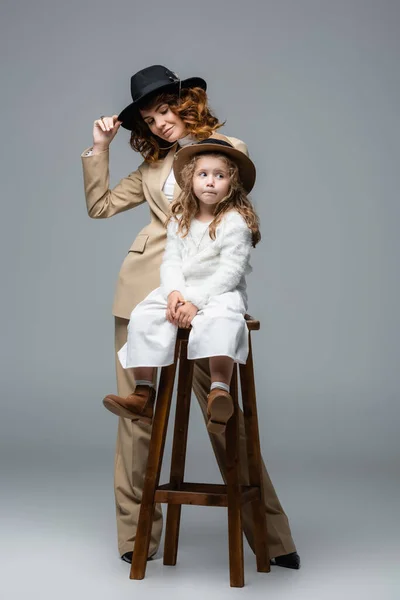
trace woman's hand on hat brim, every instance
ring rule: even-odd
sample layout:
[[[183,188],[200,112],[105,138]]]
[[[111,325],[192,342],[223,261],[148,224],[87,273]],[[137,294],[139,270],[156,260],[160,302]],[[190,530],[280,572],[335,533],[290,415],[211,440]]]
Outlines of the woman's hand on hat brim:
[[[119,130],[121,123],[118,119],[118,115],[114,115],[112,116],[104,116],[94,121],[93,128],[93,150],[103,151],[107,149]]]

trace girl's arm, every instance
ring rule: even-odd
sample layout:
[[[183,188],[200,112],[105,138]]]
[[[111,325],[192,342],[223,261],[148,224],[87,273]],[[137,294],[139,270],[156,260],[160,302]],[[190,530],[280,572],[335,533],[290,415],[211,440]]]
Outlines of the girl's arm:
[[[187,286],[185,299],[191,302],[200,310],[206,305],[211,297],[225,293],[233,290],[237,287],[249,264],[252,245],[252,235],[250,230],[242,217],[237,212],[233,212],[225,219],[219,267],[206,283],[198,286]]]
[[[168,298],[169,294],[174,291],[179,291],[185,298],[185,282],[182,270],[182,257],[180,240],[177,231],[178,224],[174,221],[169,221],[167,229],[167,240],[160,270],[161,289],[166,298]]]

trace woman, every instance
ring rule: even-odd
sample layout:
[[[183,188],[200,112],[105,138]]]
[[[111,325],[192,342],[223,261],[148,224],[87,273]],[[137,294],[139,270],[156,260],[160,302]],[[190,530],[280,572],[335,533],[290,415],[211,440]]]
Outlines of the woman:
[[[165,222],[168,214],[169,203],[177,197],[180,191],[175,182],[172,166],[175,153],[181,146],[212,137],[230,142],[233,146],[247,154],[247,146],[237,139],[215,133],[222,125],[209,109],[206,92],[206,82],[200,78],[181,80],[172,71],[160,65],[153,65],[134,74],[131,79],[131,93],[133,102],[118,115],[96,119],[93,129],[93,147],[82,154],[85,192],[88,213],[91,218],[106,218],[147,202],[150,210],[151,222],[136,237],[121,267],[113,308],[115,319],[115,348],[117,352],[126,343],[128,322],[132,309],[160,284],[159,271],[166,240]],[[116,499],[119,552],[123,560],[130,562],[139,514],[151,428],[147,423],[120,418],[119,422],[115,463],[115,495]],[[264,466],[263,477],[266,505],[269,551],[274,563],[291,568],[299,568],[300,560],[295,548],[287,519]],[[143,155],[144,160],[138,169],[119,182],[113,189],[109,189],[108,148],[121,126],[131,131],[131,147]],[[195,366],[193,388],[207,422],[207,396],[210,386],[210,377],[207,360],[198,360]],[[124,370],[116,357],[118,396],[128,396],[135,388],[131,370]],[[162,511],[157,505],[149,551],[149,557],[157,553],[162,529]],[[210,434],[210,438],[222,475],[225,471],[224,439],[222,434]],[[250,546],[254,548],[253,541],[251,508],[248,503],[243,510],[243,527]],[[243,479],[247,479],[246,456],[243,419],[241,414],[241,463],[243,467]]]

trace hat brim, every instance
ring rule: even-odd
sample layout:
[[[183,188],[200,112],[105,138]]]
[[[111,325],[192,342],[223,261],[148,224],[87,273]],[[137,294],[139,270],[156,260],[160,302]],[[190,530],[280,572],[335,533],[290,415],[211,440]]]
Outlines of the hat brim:
[[[246,192],[250,193],[254,186],[256,178],[256,172],[255,165],[247,155],[233,147],[211,143],[205,143],[204,141],[200,144],[193,144],[184,147],[175,154],[174,158],[173,169],[177,183],[182,189],[183,183],[181,173],[186,164],[188,164],[193,157],[200,154],[209,153],[223,154],[232,159],[238,166],[240,179]]]
[[[157,92],[159,93],[166,92],[164,93],[179,91],[179,81],[159,86],[156,82],[147,87],[144,93],[138,98],[124,109],[121,112],[118,116],[118,120],[122,122],[122,127],[128,130],[132,130],[136,121],[140,115],[138,105],[147,97],[149,97]],[[199,87],[206,91],[207,87],[206,81],[204,79],[197,77],[193,77],[181,81],[180,85],[181,89],[185,89]]]

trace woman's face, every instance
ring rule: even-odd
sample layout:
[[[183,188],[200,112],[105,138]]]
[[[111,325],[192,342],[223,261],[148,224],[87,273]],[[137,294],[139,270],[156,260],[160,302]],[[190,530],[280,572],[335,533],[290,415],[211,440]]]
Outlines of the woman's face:
[[[173,112],[167,103],[160,103],[158,104],[146,109],[140,109],[141,116],[153,134],[168,142],[173,143],[186,136],[186,131],[185,124],[181,118]]]

